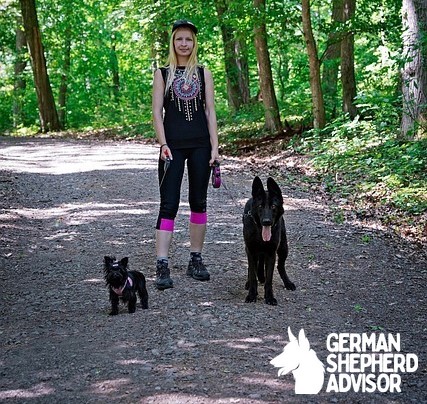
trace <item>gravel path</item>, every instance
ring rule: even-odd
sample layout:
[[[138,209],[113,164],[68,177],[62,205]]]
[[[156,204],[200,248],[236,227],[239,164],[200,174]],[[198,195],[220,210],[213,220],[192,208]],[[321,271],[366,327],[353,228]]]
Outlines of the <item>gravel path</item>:
[[[184,187],[171,254],[175,288],[161,292],[154,288],[154,228],[158,206],[156,162],[158,148],[142,143],[0,138],[0,311],[1,319],[0,338],[0,401],[8,403],[264,403],[301,402],[390,403],[427,402],[426,256],[418,249],[377,230],[354,223],[336,224],[330,220],[328,207],[315,195],[301,193],[297,185],[287,182],[285,169],[276,166],[274,174],[284,193],[290,253],[287,263],[288,274],[298,287],[295,292],[284,290],[276,273],[273,285],[279,306],[273,307],[262,303],[246,304],[244,287],[247,268],[242,237],[241,210],[250,193],[253,176],[258,173],[265,182],[268,173],[257,171],[257,166],[229,158],[223,159],[222,170],[227,189],[209,190],[209,227],[204,255],[212,280],[204,283],[187,278],[185,272],[189,251],[187,220],[189,211]],[[291,373],[278,378],[277,370],[269,363],[289,341],[287,331],[289,325],[296,336],[303,327],[312,348],[326,367],[329,353],[326,342],[329,333],[401,335],[401,353],[415,353],[418,358],[418,370],[408,373],[398,372],[402,380],[400,393],[326,392],[326,386],[331,373],[327,370],[322,391],[317,395],[294,395],[295,382]],[[109,316],[108,295],[102,277],[103,255],[129,256],[130,269],[142,270],[148,280],[149,308],[129,315],[123,305],[118,316]]]

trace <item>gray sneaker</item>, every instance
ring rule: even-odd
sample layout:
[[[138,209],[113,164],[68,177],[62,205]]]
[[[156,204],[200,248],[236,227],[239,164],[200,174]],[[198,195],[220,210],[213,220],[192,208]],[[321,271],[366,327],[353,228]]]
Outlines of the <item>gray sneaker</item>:
[[[205,266],[201,257],[197,257],[190,260],[188,265],[187,274],[189,276],[193,278],[194,279],[202,281],[207,281],[210,279],[210,275]]]
[[[173,288],[173,281],[170,277],[170,271],[168,267],[168,263],[166,261],[160,260],[161,261],[157,261],[156,270],[156,274],[157,278],[156,279],[155,284],[158,290],[162,290],[170,288]]]

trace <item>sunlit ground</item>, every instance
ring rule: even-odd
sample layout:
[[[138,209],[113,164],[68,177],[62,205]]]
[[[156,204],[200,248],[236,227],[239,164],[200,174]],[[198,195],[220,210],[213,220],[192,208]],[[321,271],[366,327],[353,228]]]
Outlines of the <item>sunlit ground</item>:
[[[135,148],[135,144],[115,144],[105,143],[96,147],[89,147],[86,142],[68,144],[66,148],[58,149],[57,143],[45,144],[42,151],[37,141],[23,145],[9,146],[0,149],[0,168],[16,172],[36,173],[57,175],[77,173],[99,170],[142,169],[156,169],[156,159],[153,155],[153,147],[141,145]],[[109,158],[114,154],[114,158]]]

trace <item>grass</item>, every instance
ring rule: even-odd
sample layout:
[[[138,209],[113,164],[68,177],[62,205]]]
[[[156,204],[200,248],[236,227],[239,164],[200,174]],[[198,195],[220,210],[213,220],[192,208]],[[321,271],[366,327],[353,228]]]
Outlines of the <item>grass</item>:
[[[316,183],[332,197],[347,200],[357,217],[363,219],[374,217],[390,227],[403,229],[419,240],[427,241],[427,139],[409,140],[398,139],[399,122],[395,115],[387,116],[382,115],[349,121],[345,117],[333,122],[323,130],[310,130],[294,137],[286,148],[293,153],[308,156],[311,167],[316,174],[306,178],[306,182],[311,184]],[[236,151],[235,145],[244,139],[261,139],[266,136],[258,122],[263,121],[255,114],[256,119],[224,123],[221,132],[221,142],[226,153]],[[345,219],[345,211],[336,208],[333,212],[333,220],[337,223],[343,223]],[[278,152],[282,150],[272,148]]]
[[[291,146],[296,152],[309,154],[314,167],[324,179],[328,191],[339,194],[343,197],[353,196],[360,199],[361,204],[365,200],[374,200],[378,203],[416,215],[422,214],[427,211],[427,139],[412,141],[401,141],[389,132],[376,132],[365,123],[350,137],[346,131],[319,132],[312,131],[293,141]]]

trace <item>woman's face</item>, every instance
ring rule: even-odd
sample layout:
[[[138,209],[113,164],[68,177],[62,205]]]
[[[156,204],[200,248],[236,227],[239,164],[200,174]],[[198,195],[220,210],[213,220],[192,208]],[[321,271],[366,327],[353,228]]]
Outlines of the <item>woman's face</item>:
[[[194,49],[194,45],[193,36],[191,30],[187,28],[180,28],[175,32],[174,41],[174,47],[177,57],[189,57]]]

